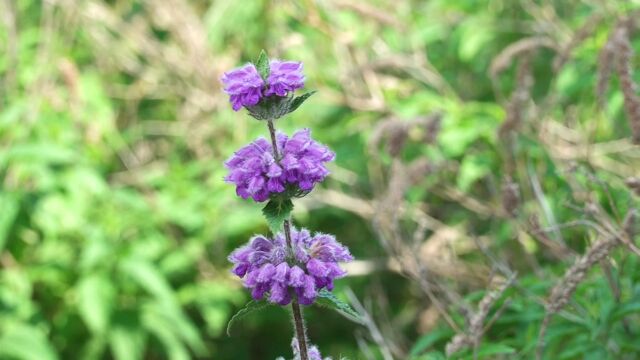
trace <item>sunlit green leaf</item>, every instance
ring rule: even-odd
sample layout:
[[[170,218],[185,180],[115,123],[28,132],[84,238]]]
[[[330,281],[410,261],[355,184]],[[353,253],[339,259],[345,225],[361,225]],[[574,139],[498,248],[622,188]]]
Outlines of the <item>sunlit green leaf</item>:
[[[457,187],[464,192],[468,191],[473,183],[474,183],[490,173],[491,160],[486,153],[481,153],[477,154],[472,154],[465,156],[460,167],[457,179]]]
[[[113,284],[104,274],[89,274],[81,280],[78,286],[79,307],[80,313],[90,329],[96,333],[103,334],[107,328],[114,300],[114,292]]]
[[[116,360],[134,360],[142,358],[145,345],[145,338],[142,327],[139,327],[137,323],[128,318],[129,322],[121,322],[112,327],[109,333],[109,342],[111,350]]]
[[[0,337],[0,358],[16,359],[23,360],[54,360],[58,358],[54,350],[41,329],[27,324],[12,324],[5,327],[2,331]]]

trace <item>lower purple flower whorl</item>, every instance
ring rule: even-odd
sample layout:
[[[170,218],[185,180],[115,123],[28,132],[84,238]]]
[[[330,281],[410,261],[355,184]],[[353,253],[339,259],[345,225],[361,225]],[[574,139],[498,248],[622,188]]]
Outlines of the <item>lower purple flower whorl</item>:
[[[268,301],[281,305],[289,304],[293,293],[297,294],[300,304],[309,305],[314,302],[320,290],[324,288],[332,291],[334,279],[345,276],[346,272],[339,267],[338,262],[345,262],[353,260],[348,248],[336,241],[332,235],[316,233],[313,237],[307,229],[296,230],[294,227],[291,231],[292,250],[287,247],[284,233],[278,233],[274,239],[269,239],[261,235],[257,235],[250,239],[249,243],[233,251],[228,260],[234,264],[232,272],[244,280],[244,286],[252,290],[252,297],[257,300],[261,299],[268,294]]]
[[[225,181],[236,185],[236,193],[245,200],[250,197],[259,202],[269,199],[272,195],[276,195],[292,189],[296,192],[306,193],[312,190],[316,183],[321,182],[329,173],[324,164],[333,160],[336,156],[329,148],[315,141],[311,138],[309,129],[298,130],[291,138],[282,133],[276,134],[279,159],[274,158],[271,143],[262,137],[237,151],[232,157],[225,162],[225,166],[229,169],[229,174],[225,177]]]

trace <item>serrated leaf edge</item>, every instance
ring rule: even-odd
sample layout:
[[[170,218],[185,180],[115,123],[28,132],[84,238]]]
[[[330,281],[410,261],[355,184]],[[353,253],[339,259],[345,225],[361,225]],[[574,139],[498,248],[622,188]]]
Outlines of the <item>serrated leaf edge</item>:
[[[324,299],[330,302],[332,304],[327,304],[316,301],[316,304],[322,307],[326,307],[336,311],[344,317],[354,322],[359,324],[363,324],[364,322],[362,318],[348,303],[344,302],[338,298],[331,292],[325,289],[318,292],[318,299]]]
[[[287,113],[291,113],[298,109],[305,101],[317,92],[317,91],[313,90],[302,95],[295,97],[291,102],[290,106]]]
[[[231,336],[231,329],[234,323],[238,321],[250,313],[260,310],[264,308],[270,304],[267,301],[251,300],[242,308],[232,316],[227,325],[227,329],[226,330],[227,336]]]
[[[262,210],[262,212],[266,219],[270,229],[274,234],[280,232],[282,228],[284,222],[289,216],[289,215],[293,210],[293,202],[289,199],[284,200],[280,199],[272,199],[265,206]],[[276,208],[275,210],[277,214],[274,217],[267,208],[273,203]],[[289,209],[284,211],[282,209],[284,208],[284,204],[288,204]]]

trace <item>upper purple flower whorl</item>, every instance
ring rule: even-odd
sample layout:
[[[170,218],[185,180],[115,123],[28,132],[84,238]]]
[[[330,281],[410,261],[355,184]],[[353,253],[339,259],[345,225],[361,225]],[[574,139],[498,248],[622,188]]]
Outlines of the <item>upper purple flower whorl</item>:
[[[237,111],[244,106],[252,106],[259,103],[263,96],[263,90],[264,82],[256,68],[253,64],[246,64],[244,67],[237,68],[225,73],[222,77],[225,92],[230,95],[230,100],[233,110]]]
[[[261,299],[268,293],[270,302],[285,305],[290,304],[292,292],[296,294],[301,304],[309,305],[314,302],[319,290],[325,288],[329,290],[333,289],[333,280],[343,276],[347,273],[339,267],[338,262],[344,262],[354,260],[348,249],[337,241],[330,235],[317,233],[312,237],[307,229],[298,230],[291,228],[291,237],[293,254],[288,249],[284,233],[278,233],[273,240],[267,238],[261,235],[257,235],[250,239],[249,243],[233,251],[228,260],[234,264],[232,272],[244,280],[244,285],[252,290],[252,297],[257,300]]]
[[[302,72],[303,68],[303,64],[300,62],[274,60],[270,62],[270,73],[267,81],[268,85],[267,89],[264,95],[267,96],[276,95],[282,97],[287,96],[288,93],[300,88],[304,87],[305,78]]]
[[[269,62],[269,75],[266,82],[261,76],[254,64],[250,63],[225,73],[221,79],[224,86],[224,90],[230,97],[230,101],[234,111],[238,111],[243,107],[251,107],[259,104],[263,98],[271,96],[285,97],[291,92],[304,87],[305,76],[303,74],[303,66],[302,62],[273,60]]]
[[[278,194],[288,190],[307,192],[312,190],[316,183],[321,182],[329,173],[324,164],[333,160],[335,155],[329,148],[315,141],[311,138],[309,129],[298,130],[290,139],[283,133],[277,133],[277,143],[280,159],[274,159],[271,143],[262,137],[237,151],[224,165],[230,170],[225,180],[236,185],[236,193],[245,200],[250,197],[259,202],[265,201],[272,195]]]

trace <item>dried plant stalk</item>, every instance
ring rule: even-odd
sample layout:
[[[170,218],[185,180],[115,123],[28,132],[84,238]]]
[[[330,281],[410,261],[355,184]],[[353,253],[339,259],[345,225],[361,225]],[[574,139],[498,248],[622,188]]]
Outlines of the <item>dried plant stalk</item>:
[[[522,122],[524,109],[530,97],[530,90],[533,84],[533,78],[531,74],[531,61],[532,53],[527,51],[521,58],[518,65],[516,80],[516,87],[512,94],[506,109],[506,118],[499,130],[500,137],[503,137],[512,132],[518,129]]]
[[[388,140],[387,145],[389,154],[393,157],[397,157],[401,152],[404,146],[407,139],[408,135],[407,129],[403,126],[397,126],[395,127],[390,127],[388,133],[387,132]]]
[[[636,229],[637,211],[634,209],[630,209],[628,213],[627,218],[624,224],[623,233],[620,239],[623,245],[630,251],[636,255],[640,257],[640,249],[635,244],[633,240],[637,232]]]
[[[496,289],[486,293],[479,303],[477,311],[469,316],[468,321],[468,331],[465,333],[460,333],[454,336],[451,341],[445,347],[447,357],[467,347],[477,347],[483,334],[486,330],[484,324],[486,318],[490,310],[496,302],[506,290],[515,280],[515,275],[513,275]]]
[[[426,144],[430,144],[431,145],[436,143],[439,134],[441,129],[442,115],[437,113],[432,116],[427,117],[423,119],[422,123],[425,133],[423,137]]]
[[[554,60],[553,67],[556,72],[569,60],[574,49],[584,42],[594,31],[599,23],[604,19],[601,13],[595,13],[588,18],[585,22],[574,34],[569,42],[559,52]]]
[[[437,140],[437,136],[439,132],[442,115],[439,113],[434,113],[427,116],[423,116],[408,120],[404,120],[393,117],[384,120],[379,123],[374,130],[370,141],[370,145],[372,149],[378,146],[386,139],[387,150],[391,156],[395,157],[399,156],[410,134],[411,130],[417,128],[423,132],[422,139],[428,144],[432,144]]]
[[[573,251],[562,243],[557,241],[550,238],[546,231],[542,228],[537,215],[533,214],[529,216],[527,223],[525,227],[526,231],[542,244],[547,247],[554,256],[559,259],[565,259],[574,255],[575,255]]]
[[[629,34],[630,22],[627,20],[621,22],[617,27],[614,33],[614,41],[616,57],[616,71],[620,79],[620,84],[624,97],[624,103],[625,109],[632,132],[632,141],[636,144],[640,144],[640,98],[637,94],[637,86],[634,82],[632,76],[631,62],[633,55],[633,50],[630,43]]]
[[[492,61],[490,66],[489,73],[492,78],[496,78],[499,74],[508,68],[512,64],[513,60],[520,55],[542,47],[545,47],[555,49],[556,47],[555,43],[549,37],[528,37],[512,43],[501,51]]]
[[[625,222],[624,227],[623,229],[624,233],[630,242],[633,243],[634,238],[637,233],[636,229],[637,225],[637,211],[635,210],[631,210],[630,212],[629,219]]]
[[[545,316],[541,325],[538,341],[536,355],[537,359],[541,359],[544,348],[544,338],[551,319],[556,313],[566,306],[577,287],[585,278],[591,268],[609,255],[613,248],[620,243],[621,237],[626,236],[623,234],[614,234],[608,237],[601,238],[592,245],[583,256],[579,257],[575,262],[565,273],[563,277],[552,290],[545,308]],[[634,217],[635,211],[629,211],[623,223],[623,228],[627,228]]]
[[[612,32],[605,44],[600,51],[598,59],[597,84],[596,87],[596,95],[599,107],[602,109],[606,101],[606,93],[608,89],[611,76],[613,72],[613,67],[615,55],[614,37]]]
[[[512,180],[511,176],[506,176],[502,188],[502,204],[505,211],[511,218],[516,217],[518,209],[520,205],[520,194],[519,185]]]
[[[640,196],[640,177],[630,177],[626,179],[625,178],[625,183],[629,189],[630,189],[638,196]]]

